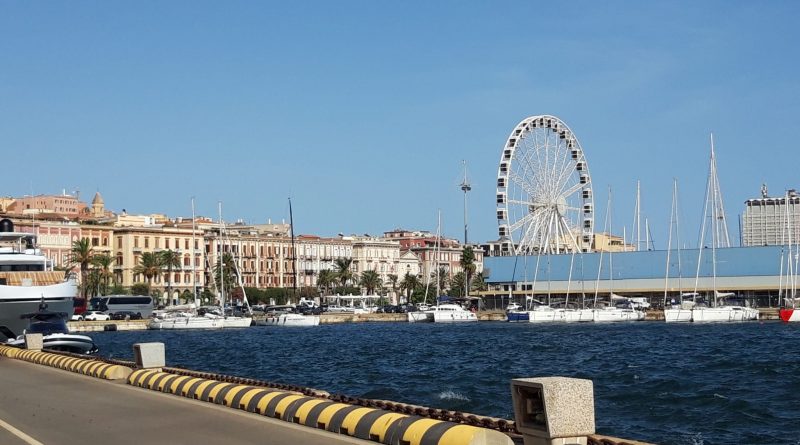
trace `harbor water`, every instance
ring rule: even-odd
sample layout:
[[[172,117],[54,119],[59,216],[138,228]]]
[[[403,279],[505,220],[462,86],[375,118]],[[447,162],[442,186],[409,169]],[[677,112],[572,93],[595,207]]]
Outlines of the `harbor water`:
[[[387,323],[338,324],[307,328],[256,327],[221,331],[141,331],[92,333],[102,356],[131,360],[133,343],[157,341],[166,343],[168,365],[311,387],[351,396],[390,400],[512,419],[510,387],[511,378],[558,375],[591,379],[595,384],[597,433],[664,444],[714,445],[719,444],[800,444],[800,325],[766,322],[712,325],[647,323],[543,325],[484,322],[459,325]]]

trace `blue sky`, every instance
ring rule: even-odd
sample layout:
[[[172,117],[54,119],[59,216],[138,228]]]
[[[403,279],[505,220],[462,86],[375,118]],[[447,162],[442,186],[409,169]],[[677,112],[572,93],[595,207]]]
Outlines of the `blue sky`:
[[[380,2],[374,1],[310,2],[40,2],[6,1],[0,3],[0,147],[9,158],[0,181],[0,195],[46,194],[78,189],[87,200],[99,189],[111,210],[188,216],[191,196],[196,196],[198,213],[215,216],[217,202],[222,200],[226,219],[241,218],[249,222],[288,219],[287,197],[291,195],[298,233],[379,233],[397,227],[435,230],[437,208],[441,210],[445,235],[462,237],[461,163],[465,158],[474,188],[468,199],[472,241],[497,239],[494,197],[498,161],[507,135],[522,118],[539,114],[557,115],[571,127],[585,150],[596,192],[597,226],[601,228],[607,187],[613,188],[615,233],[632,222],[636,179],[641,180],[643,213],[649,218],[657,247],[666,246],[672,178],[678,178],[683,240],[696,243],[708,165],[708,134],[714,131],[720,179],[731,231],[738,234],[737,219],[746,198],[757,197],[763,181],[774,196],[797,186],[800,96],[797,51],[800,4],[788,1],[754,2],[716,1],[692,2]]]

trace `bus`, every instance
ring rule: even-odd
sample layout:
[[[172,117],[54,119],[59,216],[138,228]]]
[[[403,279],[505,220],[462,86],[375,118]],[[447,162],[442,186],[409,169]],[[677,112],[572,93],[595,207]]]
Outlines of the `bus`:
[[[139,315],[143,318],[149,318],[153,311],[153,298],[149,296],[112,295],[95,297],[90,300],[91,310],[107,312],[110,315],[120,312],[128,312]]]

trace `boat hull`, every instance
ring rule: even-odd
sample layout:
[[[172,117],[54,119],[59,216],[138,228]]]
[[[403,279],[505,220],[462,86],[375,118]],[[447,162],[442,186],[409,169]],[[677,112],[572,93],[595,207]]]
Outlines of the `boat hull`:
[[[692,322],[692,309],[685,309],[677,308],[675,309],[664,309],[664,316],[665,322],[669,323],[678,322]]]
[[[522,322],[526,323],[530,321],[528,311],[511,310],[507,312],[507,322]]]
[[[256,324],[262,326],[274,326],[297,327],[318,326],[320,323],[320,316],[316,315],[286,314],[281,314],[279,315],[269,315],[262,319],[257,320]]]
[[[20,286],[0,285],[0,326],[5,326],[14,334],[11,338],[21,334],[28,325],[28,320],[20,318],[21,314],[36,312],[43,297],[48,306],[49,310],[56,312],[66,312],[68,321],[74,311],[74,298],[77,294],[77,286],[74,280],[70,280],[58,284],[42,286]],[[7,337],[0,330],[0,338]]]
[[[780,319],[785,322],[800,322],[800,310],[794,309],[788,308],[790,309],[781,309],[779,312]]]
[[[408,322],[434,322],[434,314],[431,312],[421,312],[408,312],[407,315]]]
[[[95,354],[99,349],[90,337],[83,335],[58,333],[42,336],[42,345],[43,349],[68,352],[78,354]],[[15,340],[9,340],[7,344],[24,348],[25,344],[24,336],[20,336]]]
[[[630,309],[610,308],[604,309],[595,309],[594,314],[593,321],[602,323],[615,322],[642,321],[646,315],[642,312]]]
[[[706,307],[702,308],[692,308],[692,321],[701,323],[706,322],[737,322],[758,320],[759,314],[757,310],[751,308],[738,306],[723,306],[710,308]]]
[[[173,318],[158,318],[151,320],[148,324],[148,329],[157,330],[180,330],[203,329],[220,329],[224,327],[223,323],[221,319],[215,319],[204,317],[177,317]]]
[[[232,317],[228,316],[223,321],[223,328],[241,328],[250,327],[252,324],[252,318],[248,317]]]

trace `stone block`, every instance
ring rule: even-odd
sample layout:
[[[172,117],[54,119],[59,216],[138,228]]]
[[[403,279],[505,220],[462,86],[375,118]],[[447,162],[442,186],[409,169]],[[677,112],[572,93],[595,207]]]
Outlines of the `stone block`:
[[[157,342],[153,342],[149,343],[137,343],[133,345],[135,361],[138,367],[143,369],[154,368],[160,368],[165,366],[165,347],[163,343]]]
[[[523,434],[526,444],[586,444],[586,436],[595,433],[595,419],[593,389],[593,384],[591,380],[560,377],[542,377],[514,379],[511,383],[516,425],[519,432]]]
[[[40,333],[32,333],[30,334],[25,334],[24,336],[26,348],[29,350],[33,350],[38,351],[42,350],[43,346],[43,335]]]

